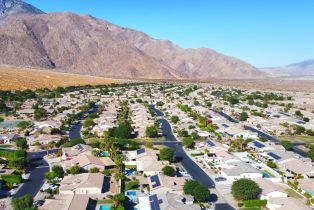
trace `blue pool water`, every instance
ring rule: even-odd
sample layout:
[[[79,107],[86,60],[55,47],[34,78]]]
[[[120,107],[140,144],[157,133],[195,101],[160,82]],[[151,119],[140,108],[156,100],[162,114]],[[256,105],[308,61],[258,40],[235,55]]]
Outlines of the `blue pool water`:
[[[100,210],[110,210],[111,206],[111,204],[107,204],[105,205],[101,205],[99,209]]]
[[[108,157],[109,156],[109,152],[108,151],[104,151],[99,154],[103,157]]]
[[[128,191],[127,194],[127,196],[136,196],[138,194],[134,191]]]
[[[134,174],[136,170],[134,169],[127,169],[126,171],[125,169],[125,174],[128,176],[130,176]]]
[[[127,191],[125,195],[130,199],[130,201],[134,203],[134,204],[138,203],[138,199],[137,192],[135,191]]]

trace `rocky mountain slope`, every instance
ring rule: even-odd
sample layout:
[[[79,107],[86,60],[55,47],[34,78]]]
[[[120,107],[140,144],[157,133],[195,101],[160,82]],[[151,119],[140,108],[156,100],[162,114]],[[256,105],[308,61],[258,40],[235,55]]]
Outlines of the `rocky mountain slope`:
[[[314,59],[310,60],[308,60],[301,62],[285,66],[272,68],[268,68],[262,69],[264,71],[273,76],[289,76],[293,77],[308,76],[314,76]]]
[[[0,10],[8,20],[0,26],[0,64],[6,64],[20,66],[45,68],[68,72],[116,78],[151,79],[182,79],[205,80],[213,78],[254,78],[263,77],[264,73],[252,66],[238,59],[220,54],[210,49],[184,49],[168,41],[154,39],[141,32],[134,30],[117,26],[105,21],[97,19],[87,15],[79,15],[67,12],[44,14],[39,10],[19,0],[0,0],[2,5]]]
[[[44,13],[40,10],[27,3],[26,3],[21,0],[0,0],[0,21],[10,16],[22,15],[29,14],[33,15],[34,14],[42,14]]]

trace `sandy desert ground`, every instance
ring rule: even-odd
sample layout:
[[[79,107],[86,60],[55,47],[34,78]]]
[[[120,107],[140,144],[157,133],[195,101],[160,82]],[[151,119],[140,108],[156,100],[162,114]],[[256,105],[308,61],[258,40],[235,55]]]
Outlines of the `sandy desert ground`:
[[[55,88],[59,86],[71,86],[88,85],[86,84],[94,85],[114,83],[119,83],[123,82],[122,80],[112,79],[105,79],[107,78],[89,76],[64,73],[42,70],[23,68],[4,67],[0,67],[0,90],[8,90],[27,89],[50,88]]]

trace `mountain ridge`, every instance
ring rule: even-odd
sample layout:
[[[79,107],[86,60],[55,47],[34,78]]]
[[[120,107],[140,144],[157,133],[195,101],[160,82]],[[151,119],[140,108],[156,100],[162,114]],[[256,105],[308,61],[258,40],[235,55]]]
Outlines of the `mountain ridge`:
[[[303,61],[287,65],[278,67],[266,68],[261,69],[270,75],[275,76],[288,76],[292,77],[309,76],[314,76],[314,59],[309,59],[304,61]]]
[[[44,14],[44,12],[29,4],[21,0],[0,0],[0,21],[4,21],[8,16],[28,14],[30,15],[39,14]]]
[[[6,22],[0,26],[0,64],[6,64],[20,66],[45,68],[74,73],[117,78],[152,79],[178,79],[209,80],[213,78],[260,78],[266,76],[263,72],[239,59],[224,55],[208,48],[193,49],[189,48],[182,48],[168,40],[161,40],[155,39],[143,32],[116,25],[104,20],[98,19],[89,15],[80,15],[69,12],[57,12],[45,14],[34,10],[34,12],[19,14],[12,13]],[[19,0],[9,0],[14,1],[23,2]]]

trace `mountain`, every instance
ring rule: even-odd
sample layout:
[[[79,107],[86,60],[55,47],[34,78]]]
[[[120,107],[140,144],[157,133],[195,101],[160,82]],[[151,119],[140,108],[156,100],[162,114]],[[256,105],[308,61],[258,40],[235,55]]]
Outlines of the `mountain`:
[[[292,64],[285,66],[279,67],[269,68],[261,69],[271,75],[276,76],[290,76],[294,77],[305,76],[314,76],[314,59],[310,59],[312,60],[308,60],[301,62]]]
[[[44,13],[40,10],[27,3],[26,3],[21,0],[0,0],[0,21],[10,16],[16,15],[27,14],[42,14]]]
[[[262,74],[255,67],[235,58],[221,54],[211,49],[206,48],[198,49],[184,49],[167,40],[160,40],[154,39],[143,33],[138,31],[120,27],[107,23],[108,26],[113,33],[123,41],[126,43],[131,43],[147,54],[153,57],[160,62],[174,69],[175,74],[183,78],[208,79],[212,77],[219,78],[251,78],[260,77]]]
[[[264,73],[241,60],[221,54],[211,49],[204,48],[200,49],[184,49],[167,40],[158,40],[150,37],[142,32],[118,26],[102,20],[86,15],[80,15],[67,12],[61,12],[44,14],[39,10],[19,0],[0,0],[2,4],[1,10],[7,20],[0,27],[0,64],[4,64],[28,67],[35,67],[51,69],[65,72],[117,78],[144,79],[173,79],[208,80],[212,78],[254,78],[263,77]]]

